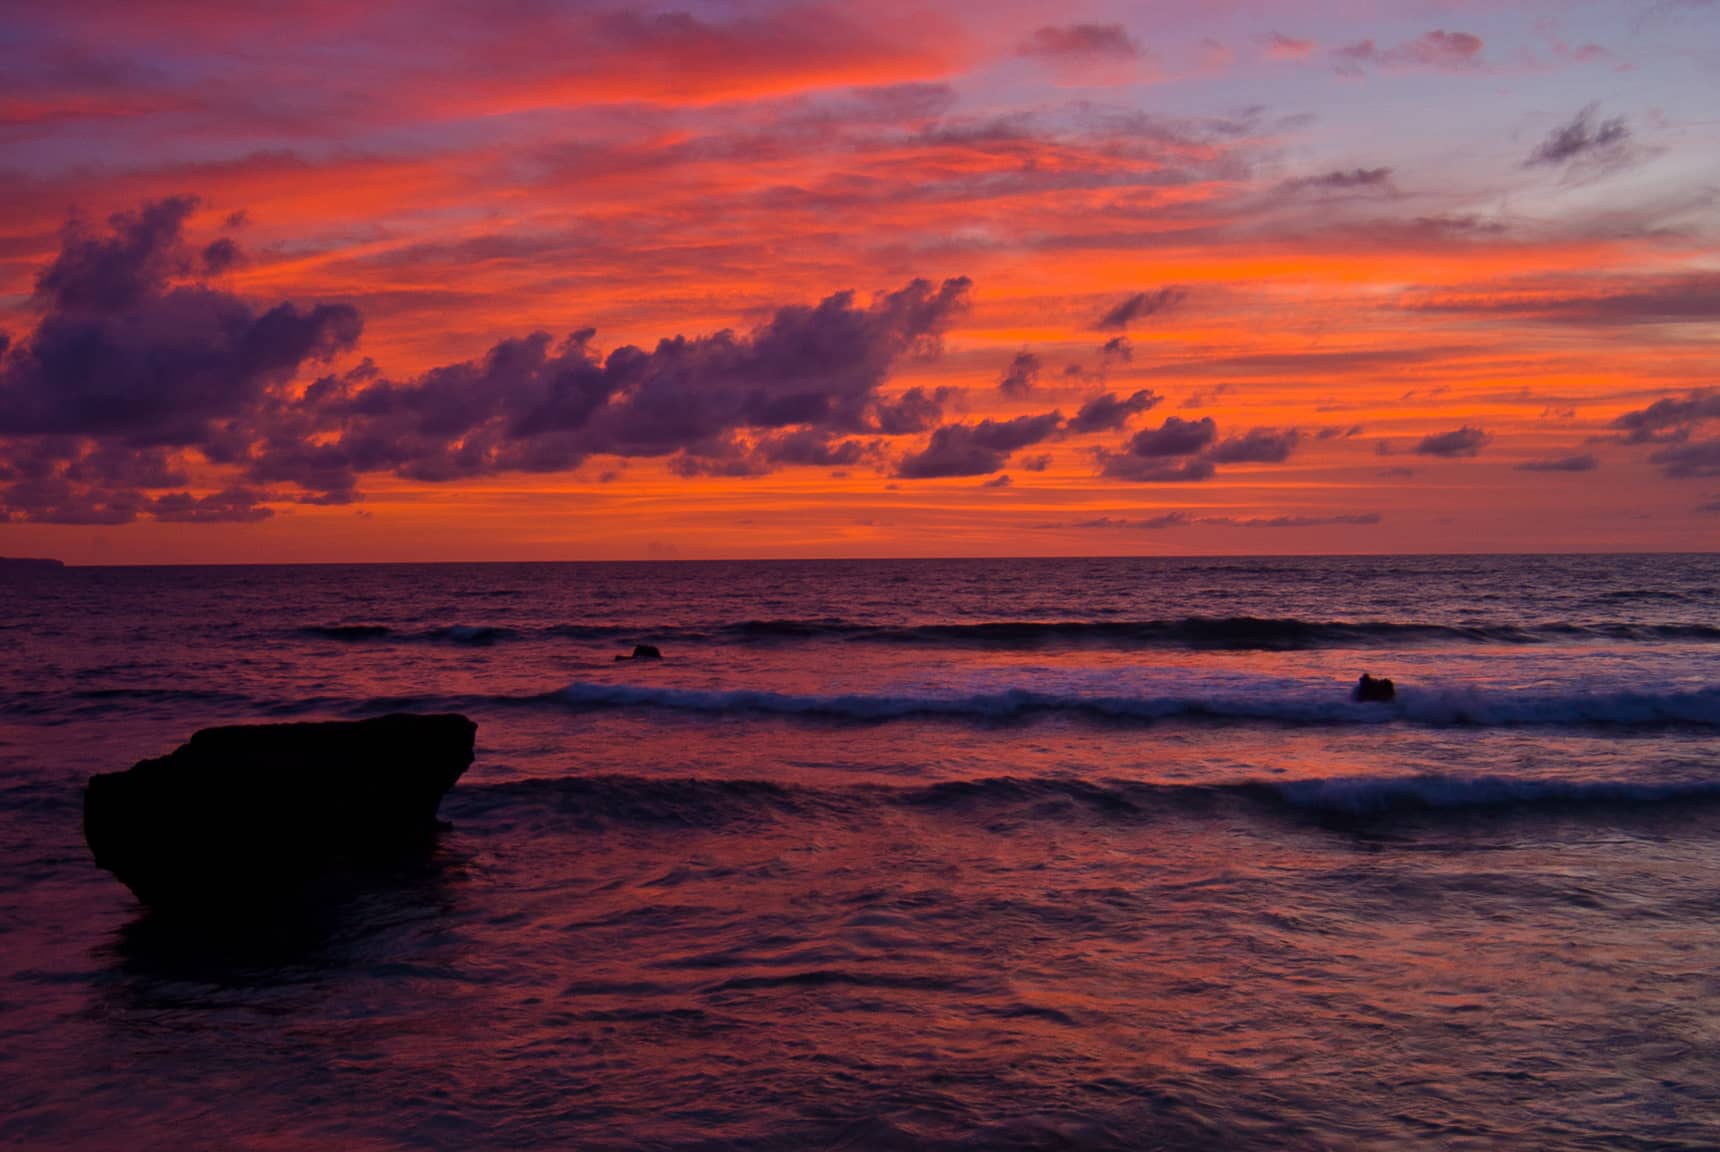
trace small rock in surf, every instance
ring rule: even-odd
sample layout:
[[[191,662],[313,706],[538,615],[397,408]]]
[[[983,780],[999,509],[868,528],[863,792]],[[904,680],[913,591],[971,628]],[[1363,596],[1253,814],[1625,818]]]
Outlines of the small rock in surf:
[[[1361,702],[1389,702],[1395,698],[1395,686],[1390,678],[1375,678],[1368,674],[1362,674],[1354,691],[1354,699]]]

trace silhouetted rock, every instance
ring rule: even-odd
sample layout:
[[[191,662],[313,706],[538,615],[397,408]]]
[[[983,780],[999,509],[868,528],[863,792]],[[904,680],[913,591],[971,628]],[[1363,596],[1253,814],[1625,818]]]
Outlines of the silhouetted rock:
[[[1368,702],[1389,702],[1395,698],[1395,686],[1390,678],[1376,678],[1364,673],[1360,678],[1353,696],[1357,701]]]
[[[658,660],[662,658],[660,650],[654,645],[642,644],[636,646],[630,655],[618,655],[614,658],[618,661],[627,660]]]
[[[243,912],[279,899],[319,896],[328,885],[420,854],[434,841],[438,803],[473,760],[476,724],[462,715],[393,715],[353,722],[270,724],[205,729],[168,756],[143,761],[127,771],[93,776],[85,792],[84,832],[97,864],[113,873],[146,904]]]

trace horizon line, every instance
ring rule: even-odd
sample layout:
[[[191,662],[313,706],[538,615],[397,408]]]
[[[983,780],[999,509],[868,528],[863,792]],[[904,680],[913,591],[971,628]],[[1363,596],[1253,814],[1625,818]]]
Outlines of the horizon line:
[[[249,561],[74,563],[43,556],[0,556],[0,562],[54,563],[65,569],[318,567],[399,566],[703,564],[914,563],[1137,560],[1276,560],[1510,558],[1720,556],[1720,550],[1636,550],[1609,550],[1510,552],[1397,552],[1319,553],[1161,553],[1066,555],[881,556],[694,557],[652,557],[589,559],[506,559]]]

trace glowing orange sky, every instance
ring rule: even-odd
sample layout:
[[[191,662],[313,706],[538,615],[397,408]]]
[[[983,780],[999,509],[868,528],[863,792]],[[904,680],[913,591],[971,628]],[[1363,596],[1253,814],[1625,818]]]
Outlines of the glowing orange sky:
[[[1720,400],[1711,401],[1720,316],[1715,200],[1720,182],[1720,15],[1709,5],[1378,5],[688,5],[661,7],[279,4],[261,14],[152,2],[18,5],[0,44],[0,330],[8,335],[0,423],[0,553],[93,562],[773,556],[1711,549],[1720,536]],[[73,242],[120,244],[109,217],[192,196],[142,315],[102,313],[136,356],[192,288],[267,309],[343,305],[363,322],[326,360],[302,351],[243,405],[215,398],[194,428],[124,425],[44,358],[69,305],[45,288]],[[649,440],[618,430],[655,383],[618,384],[586,428],[531,426],[520,406],[363,457],[360,441],[406,425],[363,416],[387,399],[421,416],[439,370],[484,359],[498,342],[589,330],[593,365],[617,348],[733,330],[743,368],[701,369],[676,386],[725,415],[704,433]],[[776,371],[758,332],[851,290],[833,323],[864,326],[880,361],[849,417],[760,417],[745,372]],[[965,294],[922,329],[886,325],[881,294],[968,278]],[[314,488],[284,463],[289,425],[297,454],[339,449],[351,486]],[[1073,418],[1097,395],[1126,400],[1145,389],[1157,399],[1096,432]],[[919,424],[892,423],[888,407],[914,388],[942,404]],[[1202,448],[1155,457],[1170,435],[1207,417],[1217,426]],[[346,379],[340,404],[306,417],[320,376]],[[224,237],[238,260],[198,265],[187,256]],[[1037,359],[1031,384],[999,387],[1022,353]],[[824,388],[796,360],[793,389]]]

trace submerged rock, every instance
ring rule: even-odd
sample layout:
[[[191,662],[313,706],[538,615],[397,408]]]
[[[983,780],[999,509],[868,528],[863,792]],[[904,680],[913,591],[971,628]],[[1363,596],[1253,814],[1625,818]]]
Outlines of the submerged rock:
[[[251,725],[204,729],[175,751],[123,771],[92,776],[85,793],[84,832],[97,864],[115,874],[142,901],[153,906],[212,905],[238,911],[285,897],[317,894],[328,884],[421,853],[433,841],[438,803],[473,760],[476,724],[462,715],[394,715],[358,721]]]
[[[1389,702],[1395,698],[1395,685],[1390,678],[1375,678],[1365,673],[1360,677],[1353,697],[1360,702]]]
[[[614,658],[618,661],[629,660],[658,660],[662,658],[662,654],[656,646],[647,644],[636,645],[631,655],[618,655]]]

